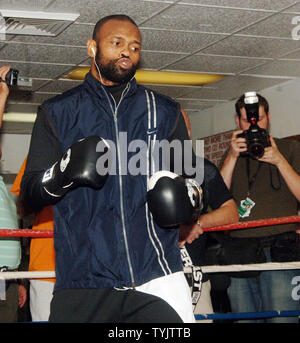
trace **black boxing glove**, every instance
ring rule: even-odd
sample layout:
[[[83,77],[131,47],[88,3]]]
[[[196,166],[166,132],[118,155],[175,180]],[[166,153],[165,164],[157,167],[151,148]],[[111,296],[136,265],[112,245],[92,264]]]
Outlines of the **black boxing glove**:
[[[203,206],[202,201],[202,190],[198,183],[193,179],[186,179],[178,175],[168,171],[160,171],[153,174],[149,181],[148,187],[147,198],[148,205],[154,219],[160,226],[170,228],[186,223],[191,223],[197,220],[200,215]]]
[[[103,187],[108,176],[108,172],[98,173],[96,166],[98,158],[104,154],[108,148],[107,143],[102,138],[95,136],[90,136],[75,143],[70,147],[62,157],[60,161],[58,161],[49,169],[43,174],[42,185],[46,192],[53,197],[61,197],[70,190],[80,186],[85,186],[97,189]],[[99,148],[98,144],[103,144],[103,146]]]

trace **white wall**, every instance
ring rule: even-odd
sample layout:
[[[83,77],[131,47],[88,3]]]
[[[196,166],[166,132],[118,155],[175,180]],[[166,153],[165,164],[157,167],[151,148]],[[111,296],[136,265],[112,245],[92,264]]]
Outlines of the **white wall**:
[[[31,136],[23,134],[1,134],[0,138],[2,153],[2,157],[0,161],[0,174],[17,174],[28,152]]]
[[[274,136],[279,138],[291,136],[300,134],[300,79],[298,78],[280,85],[263,90],[259,92],[262,95],[268,100],[270,106],[271,120],[271,124],[270,133]],[[192,131],[192,137],[195,139],[209,136],[234,129],[236,127],[234,119],[235,111],[234,105],[236,100],[234,100],[202,111],[197,114],[194,114],[190,116]]]

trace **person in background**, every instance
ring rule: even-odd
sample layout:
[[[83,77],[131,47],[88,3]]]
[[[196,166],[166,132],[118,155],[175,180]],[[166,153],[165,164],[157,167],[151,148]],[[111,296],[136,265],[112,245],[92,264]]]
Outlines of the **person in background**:
[[[6,280],[0,279],[0,318],[0,322],[18,322],[18,309],[23,307],[27,298],[27,293],[26,289],[22,283],[24,280]],[[1,279],[1,272],[13,271],[17,271],[20,266],[22,257],[22,250],[20,238],[8,237],[0,237],[0,277]],[[0,228],[14,230],[19,227],[16,205],[9,193],[1,175],[0,177]],[[9,88],[5,81],[6,74],[10,70],[10,66],[0,66],[0,127],[2,126],[2,122],[5,106],[9,93]],[[0,159],[2,155],[1,147],[0,150]]]
[[[201,187],[203,191],[203,207],[199,218],[195,226],[205,225],[205,227],[214,227],[218,225],[224,225],[233,223],[238,221],[238,214],[237,207],[216,166],[207,160],[204,160],[204,181]],[[211,297],[211,286],[209,274],[206,274],[201,271],[201,266],[206,265],[207,233],[205,232],[189,244],[180,244],[181,248],[181,254],[184,266],[192,268],[192,273],[185,273],[191,289],[194,312],[195,315],[200,314],[210,314],[214,312]],[[189,137],[191,137],[191,127],[188,115],[182,111],[187,127]],[[231,216],[222,216],[224,208],[231,210]],[[191,225],[182,225],[182,229],[192,230]],[[197,322],[207,323],[213,320],[197,320]]]
[[[45,278],[41,279],[30,279],[30,294],[29,301],[31,320],[34,322],[48,321],[50,313],[50,304],[52,299],[54,286],[55,282],[55,278]],[[29,271],[55,271],[55,255],[53,238],[31,238],[29,260]],[[43,208],[38,212],[34,212],[34,216],[32,229],[37,231],[44,230],[53,230],[54,226],[53,219],[53,209],[51,205]],[[23,218],[33,213],[33,211],[26,206],[20,197],[20,185],[26,165],[27,158],[23,163],[10,191],[18,196],[18,201],[17,206],[20,217]]]
[[[253,155],[255,151],[249,154],[249,144],[242,133],[249,129],[250,123],[246,110],[245,93],[235,103],[236,115],[235,119],[238,129],[233,132],[229,149],[225,153],[220,165],[220,172],[226,184],[231,191],[239,209],[240,220],[245,221],[297,215],[297,205],[300,200],[300,146],[299,142],[269,137],[269,143],[265,145],[261,157]],[[299,310],[299,301],[293,295],[293,278],[300,273],[296,270],[279,270],[275,271],[247,272],[237,273],[231,277],[231,283],[228,289],[232,312],[255,312],[279,310]],[[240,263],[279,262],[300,261],[299,236],[296,232],[297,224],[285,224],[263,227],[228,231],[224,241],[224,247],[229,246],[227,257],[231,264]],[[257,98],[258,115],[257,124],[261,129],[268,130],[271,120],[268,101],[261,94],[256,94]],[[267,322],[298,322],[298,317],[268,319]]]

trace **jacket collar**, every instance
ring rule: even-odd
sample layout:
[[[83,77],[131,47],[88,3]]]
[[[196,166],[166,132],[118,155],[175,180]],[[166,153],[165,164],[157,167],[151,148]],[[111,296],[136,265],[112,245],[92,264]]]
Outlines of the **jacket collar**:
[[[90,71],[86,74],[86,76],[84,82],[84,83],[89,90],[96,96],[100,96],[101,99],[104,95],[105,97],[105,87],[92,75]],[[130,85],[130,88],[126,96],[133,94],[136,90],[137,86],[136,80],[134,77],[129,81]]]

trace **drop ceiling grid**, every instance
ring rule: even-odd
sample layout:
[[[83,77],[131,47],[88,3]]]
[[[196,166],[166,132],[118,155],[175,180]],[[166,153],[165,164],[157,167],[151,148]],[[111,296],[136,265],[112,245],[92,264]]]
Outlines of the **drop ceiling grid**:
[[[222,90],[222,82],[213,84],[211,88],[200,88],[199,92],[194,88],[163,86],[162,91],[175,98],[194,111],[221,101],[229,100],[248,83],[244,80],[252,80],[251,85],[259,87],[263,84],[275,84],[298,75],[299,62],[292,61],[300,58],[299,42],[292,39],[289,32],[292,28],[291,19],[300,12],[300,1],[286,0],[277,1],[241,0],[236,6],[237,0],[195,0],[173,1],[130,0],[126,1],[103,0],[100,7],[98,0],[81,1],[77,0],[53,1],[9,1],[1,1],[1,8],[41,10],[56,12],[69,11],[80,13],[80,17],[61,34],[57,37],[39,37],[21,36],[7,37],[7,41],[0,43],[0,64],[9,63],[18,68],[23,75],[34,77],[34,88],[37,92],[33,97],[33,102],[38,102],[70,88],[76,83],[57,80],[67,71],[78,65],[89,65],[85,48],[86,40],[91,36],[94,24],[98,18],[113,13],[125,13],[131,16],[140,26],[143,37],[143,52],[140,66],[146,69],[205,72],[228,74],[227,89]],[[297,74],[293,75],[293,67],[297,66]],[[235,86],[229,86],[235,79]]]

